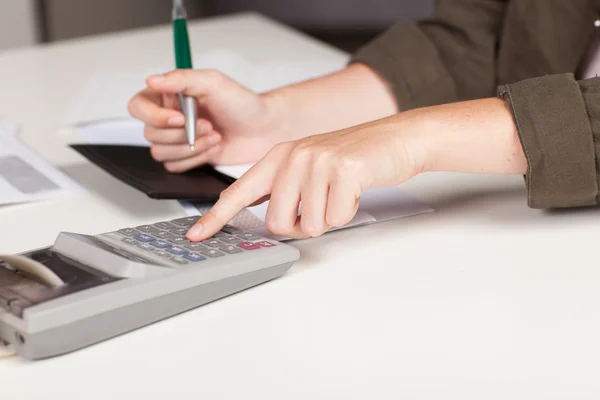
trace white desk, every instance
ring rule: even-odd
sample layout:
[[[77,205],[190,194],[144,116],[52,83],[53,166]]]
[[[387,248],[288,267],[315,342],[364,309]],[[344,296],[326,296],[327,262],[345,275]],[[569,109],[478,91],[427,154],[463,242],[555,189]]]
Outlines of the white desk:
[[[201,399],[487,399],[597,399],[600,394],[600,267],[598,261],[599,209],[548,213],[527,209],[522,178],[431,174],[412,179],[405,187],[438,210],[434,213],[362,228],[332,233],[320,238],[294,243],[302,251],[302,259],[283,278],[70,355],[33,363],[14,358],[0,362],[0,397],[13,400],[41,399],[51,395],[65,399]],[[152,45],[167,46],[171,38],[168,26],[10,53],[0,54],[0,116],[22,123],[24,141],[89,186],[90,193],[68,200],[0,208],[0,243],[3,252],[17,252],[51,243],[62,229],[91,234],[184,214],[176,203],[153,201],[107,176],[65,147],[54,134],[59,120],[85,80],[94,73],[141,67],[164,58]],[[190,31],[197,51],[225,45],[239,49],[245,57],[268,58],[295,57],[343,59],[346,55],[256,16],[251,15],[194,24]]]

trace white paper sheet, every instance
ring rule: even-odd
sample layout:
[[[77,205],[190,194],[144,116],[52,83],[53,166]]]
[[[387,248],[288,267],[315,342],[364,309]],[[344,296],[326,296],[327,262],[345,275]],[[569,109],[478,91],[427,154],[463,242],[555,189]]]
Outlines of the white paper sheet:
[[[0,204],[9,204],[45,200],[82,192],[83,188],[61,171],[48,163],[20,142],[15,135],[17,129],[15,125],[0,121]]]
[[[330,73],[340,69],[344,67],[344,63],[335,63],[316,60],[311,62],[295,60],[283,60],[276,63],[253,63],[232,50],[222,49],[194,55],[193,61],[195,69],[213,69],[218,70],[248,88],[260,93],[279,87]],[[167,65],[147,67],[143,70],[97,75],[88,81],[77,100],[72,104],[64,118],[65,125],[70,126],[109,119],[128,117],[127,104],[132,97],[146,86],[145,80],[149,75],[171,71],[174,67]]]
[[[121,145],[142,146],[149,147],[150,143],[144,138],[144,124],[141,122],[132,118],[117,118],[115,119],[105,120],[100,123],[91,123],[81,124],[64,131],[69,137],[65,139],[68,142],[74,142],[99,145]]]

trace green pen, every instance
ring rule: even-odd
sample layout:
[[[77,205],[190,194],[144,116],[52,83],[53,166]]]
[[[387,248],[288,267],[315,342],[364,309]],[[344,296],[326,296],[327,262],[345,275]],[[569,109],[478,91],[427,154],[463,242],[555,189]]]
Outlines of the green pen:
[[[183,5],[183,0],[174,0],[173,5],[172,20],[173,24],[174,42],[176,66],[177,69],[192,69],[192,59],[190,47],[190,43],[187,26],[187,13]],[[188,142],[192,151],[194,150],[196,135],[197,106],[194,98],[180,93],[178,95],[180,107],[186,118],[185,129]]]

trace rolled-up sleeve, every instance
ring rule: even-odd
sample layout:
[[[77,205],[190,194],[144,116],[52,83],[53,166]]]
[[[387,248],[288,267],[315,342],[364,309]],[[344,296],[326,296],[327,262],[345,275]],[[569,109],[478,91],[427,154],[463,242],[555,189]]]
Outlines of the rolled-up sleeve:
[[[600,153],[600,79],[596,78],[577,82],[573,74],[558,74],[524,80],[519,82],[500,86],[497,94],[506,100],[510,105],[523,149],[528,162],[528,170],[525,177],[529,206],[533,208],[561,208],[598,205],[598,165]]]
[[[430,19],[414,22],[399,22],[353,54],[350,61],[365,64],[382,75],[389,85],[394,94],[400,110],[405,111],[410,109],[493,96],[496,92],[496,46],[501,30],[507,2],[502,0],[491,1],[471,0],[439,0],[436,4],[435,13]]]

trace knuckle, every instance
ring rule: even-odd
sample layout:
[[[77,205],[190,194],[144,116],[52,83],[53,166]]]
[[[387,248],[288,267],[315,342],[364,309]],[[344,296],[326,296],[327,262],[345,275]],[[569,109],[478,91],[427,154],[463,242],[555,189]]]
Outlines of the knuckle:
[[[267,157],[276,159],[281,157],[283,155],[289,153],[290,150],[292,146],[293,145],[289,142],[281,142],[276,144],[267,152]]]
[[[154,130],[151,126],[147,125],[145,125],[144,130],[144,138],[149,141],[151,141],[153,140],[153,136]]]
[[[189,78],[189,73],[193,71],[192,70],[184,69],[175,69],[165,74],[166,79],[172,79],[179,80]]]
[[[332,227],[339,228],[343,227],[345,225],[349,222],[351,218],[340,216],[342,215],[334,215],[330,216],[327,216],[326,219],[328,225]]]
[[[216,87],[220,87],[225,83],[226,79],[226,77],[223,73],[219,71],[214,69],[211,69],[206,71],[207,76],[210,82]]]
[[[162,151],[160,146],[153,146],[150,148],[150,152],[152,157],[155,161],[159,162],[163,161],[163,156]]]
[[[293,164],[297,165],[307,163],[310,157],[311,153],[310,148],[304,145],[297,145],[291,152],[289,156],[289,161]]]
[[[347,156],[341,156],[337,158],[334,168],[335,177],[339,180],[345,180],[353,176],[355,176],[360,169],[360,165],[354,158]]]
[[[283,236],[287,235],[290,230],[282,221],[275,217],[270,216],[272,217],[267,217],[267,219],[265,223],[265,225],[269,231],[276,235],[280,235]]]
[[[242,191],[239,184],[236,182],[234,182],[226,189],[221,192],[219,196],[220,200],[222,200],[226,202],[233,202],[237,203],[238,202],[241,195]]]
[[[169,172],[174,173],[180,173],[185,171],[185,170],[182,166],[175,163],[165,163],[164,165],[166,170]]]
[[[307,222],[309,223],[303,224],[301,226],[303,233],[311,237],[316,237],[320,236],[326,231],[326,227],[321,223]]]
[[[136,95],[128,101],[127,108],[128,113],[133,116],[135,113],[135,108],[137,101],[138,96]]]

